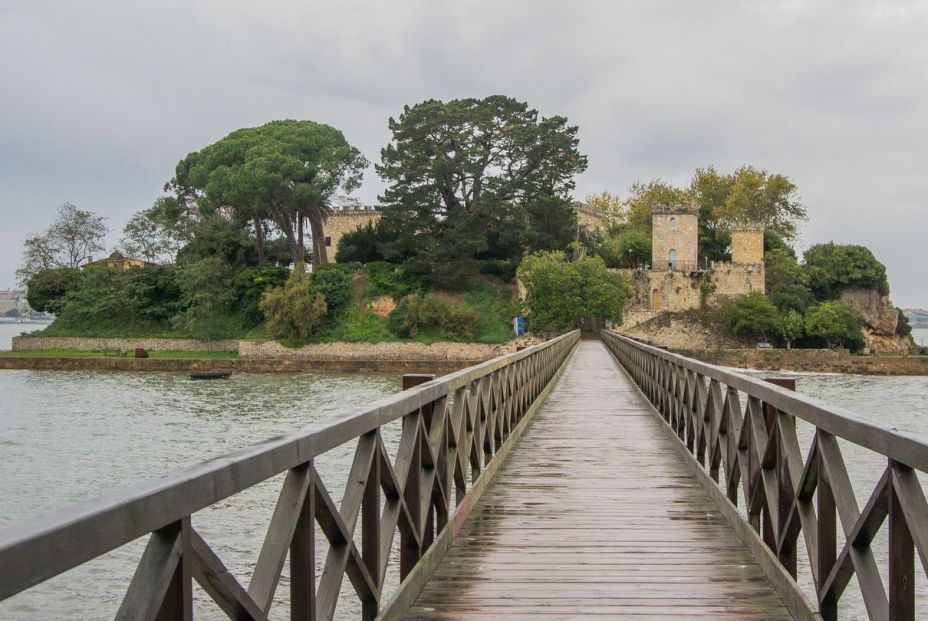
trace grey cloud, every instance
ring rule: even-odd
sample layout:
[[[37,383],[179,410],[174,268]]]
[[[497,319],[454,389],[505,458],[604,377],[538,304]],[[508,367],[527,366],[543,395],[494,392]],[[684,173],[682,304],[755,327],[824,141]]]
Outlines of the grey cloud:
[[[506,93],[527,101],[545,115],[563,114],[580,127],[581,144],[591,167],[578,181],[577,196],[605,189],[624,191],[633,180],[660,177],[685,184],[695,168],[713,163],[724,171],[748,162],[790,175],[797,182],[811,215],[801,244],[830,240],[865,243],[888,265],[896,303],[928,307],[928,297],[918,269],[924,226],[928,80],[928,12],[919,2],[696,2],[364,2],[312,3],[178,2],[146,3],[7,1],[0,10],[0,185],[0,287],[12,284],[22,238],[45,227],[56,205],[67,200],[105,214],[115,228],[152,201],[180,157],[238,127],[278,118],[310,118],[337,126],[374,162],[389,137],[385,120],[421,99]],[[372,203],[383,186],[371,170],[359,195]]]

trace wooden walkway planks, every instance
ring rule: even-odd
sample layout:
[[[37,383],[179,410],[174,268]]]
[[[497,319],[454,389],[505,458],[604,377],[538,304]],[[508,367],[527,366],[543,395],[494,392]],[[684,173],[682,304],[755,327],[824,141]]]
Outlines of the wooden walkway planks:
[[[600,342],[584,340],[528,430],[471,515],[458,544],[450,550],[408,614],[406,619],[568,619],[589,617],[788,619],[792,618],[753,559],[685,466],[649,407]]]

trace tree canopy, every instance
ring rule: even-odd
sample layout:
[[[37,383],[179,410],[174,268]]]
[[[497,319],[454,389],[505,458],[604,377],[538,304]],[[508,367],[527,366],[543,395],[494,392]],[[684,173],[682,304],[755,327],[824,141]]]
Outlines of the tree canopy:
[[[567,261],[563,252],[538,252],[524,258],[519,270],[519,277],[526,287],[526,303],[530,310],[530,319],[533,325],[543,328],[566,330],[577,327],[582,318],[610,320],[616,322],[621,320],[623,309],[629,294],[629,283],[619,275],[609,272],[601,257],[584,257],[572,262]]]
[[[282,120],[268,123],[259,127],[239,129],[199,151],[190,154],[178,164],[173,185],[185,196],[196,196],[204,209],[231,208],[237,217],[252,223],[257,241],[259,262],[265,261],[265,226],[270,221],[286,239],[293,263],[303,263],[305,250],[304,221],[308,220],[311,225],[314,267],[326,261],[323,224],[330,210],[331,201],[337,192],[350,192],[358,186],[367,161],[359,151],[348,143],[341,132],[330,126],[309,121]]]
[[[392,240],[383,244],[385,258],[407,262],[412,270],[437,280],[451,281],[480,260],[519,259],[525,251],[564,248],[576,232],[576,220],[570,202],[570,192],[574,187],[574,176],[586,169],[587,159],[578,152],[577,128],[561,116],[541,117],[525,103],[503,96],[491,96],[483,99],[429,100],[405,109],[398,119],[389,119],[392,141],[381,152],[381,161],[376,170],[389,185],[381,198],[383,216],[380,225],[390,231]]]
[[[23,264],[17,271],[20,282],[24,284],[34,275],[44,270],[60,268],[75,268],[91,260],[94,253],[104,250],[103,241],[108,231],[104,222],[105,218],[92,212],[79,209],[73,204],[66,202],[57,208],[54,222],[43,233],[27,238],[24,243]]]
[[[843,245],[830,242],[812,246],[804,254],[804,269],[810,289],[820,299],[838,297],[843,290],[854,288],[875,289],[885,295],[889,293],[889,286],[885,266],[879,262],[868,248],[860,245]]]

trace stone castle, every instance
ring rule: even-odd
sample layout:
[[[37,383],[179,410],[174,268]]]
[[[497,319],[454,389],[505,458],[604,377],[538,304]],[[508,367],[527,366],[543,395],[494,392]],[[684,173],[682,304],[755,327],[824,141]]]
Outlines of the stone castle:
[[[368,224],[376,224],[382,215],[375,207],[362,207],[346,209],[334,209],[329,215],[324,224],[325,243],[328,262],[334,262],[340,240],[344,235]]]
[[[692,204],[672,205],[656,205],[652,211],[652,264],[636,269],[619,270],[631,277],[633,290],[627,309],[632,312],[655,313],[663,311],[683,311],[697,308],[756,291],[765,292],[763,226],[740,226],[731,228],[732,244],[732,258],[730,262],[710,262],[698,256],[698,207]]]

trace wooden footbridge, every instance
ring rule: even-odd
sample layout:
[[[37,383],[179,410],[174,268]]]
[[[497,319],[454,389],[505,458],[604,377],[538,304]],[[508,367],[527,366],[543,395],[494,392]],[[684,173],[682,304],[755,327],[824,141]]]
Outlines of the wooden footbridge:
[[[833,619],[866,615],[873,619],[915,620],[928,564],[928,504],[917,474],[928,471],[928,443],[780,387],[603,332],[601,341],[582,341],[576,332],[426,383],[329,421],[60,512],[0,531],[0,599],[8,598],[143,536],[149,540],[115,616],[121,619],[190,619],[194,610],[194,582],[221,614],[237,619],[309,619],[509,619],[642,618]],[[234,575],[196,528],[197,512],[283,472],[286,476],[265,539],[247,582]],[[852,444],[880,456],[886,468],[860,508],[840,448]],[[337,501],[317,469],[331,450],[353,442],[355,455]],[[797,419],[809,425],[808,438],[797,432]],[[392,423],[400,427],[395,440],[386,431]]]

